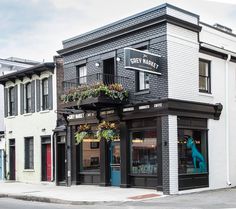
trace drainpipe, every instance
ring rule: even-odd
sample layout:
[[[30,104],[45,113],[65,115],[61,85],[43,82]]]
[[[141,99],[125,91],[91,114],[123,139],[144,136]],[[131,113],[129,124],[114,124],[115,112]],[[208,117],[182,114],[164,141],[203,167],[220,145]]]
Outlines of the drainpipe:
[[[228,57],[225,64],[225,69],[226,73],[225,78],[225,122],[225,128],[226,146],[226,174],[227,182],[226,182],[228,186],[231,186],[230,177],[230,161],[229,140],[229,88],[228,84],[229,76],[229,62],[231,58],[231,56],[232,55],[228,54]]]

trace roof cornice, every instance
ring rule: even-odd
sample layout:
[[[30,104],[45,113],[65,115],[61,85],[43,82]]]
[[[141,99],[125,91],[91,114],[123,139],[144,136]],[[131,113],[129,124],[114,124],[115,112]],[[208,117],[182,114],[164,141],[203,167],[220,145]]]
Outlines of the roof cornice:
[[[81,49],[89,47],[93,45],[101,43],[108,40],[113,39],[122,35],[125,35],[132,32],[146,28],[152,26],[163,23],[169,23],[180,26],[187,29],[197,32],[201,32],[201,28],[200,26],[183,20],[166,14],[163,15],[137,24],[108,34],[102,36],[73,46],[62,49],[57,51],[59,55],[65,55],[71,53],[72,53]]]
[[[40,75],[40,73],[47,70],[53,72],[55,67],[54,63],[52,62],[46,62],[48,63],[39,64],[39,65],[28,68],[18,71],[1,76],[0,77],[0,84],[5,85],[6,82],[10,81],[15,82],[17,78],[18,79],[21,80],[25,77],[32,77],[33,74]]]

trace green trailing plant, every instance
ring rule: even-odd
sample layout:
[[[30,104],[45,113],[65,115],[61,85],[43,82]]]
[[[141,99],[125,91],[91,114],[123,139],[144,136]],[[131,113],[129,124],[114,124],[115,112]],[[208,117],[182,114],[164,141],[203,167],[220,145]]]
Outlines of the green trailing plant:
[[[82,86],[75,88],[71,89],[63,95],[61,96],[61,100],[65,103],[76,101],[77,101],[78,105],[80,104],[82,100],[93,97],[97,97],[102,94],[103,94],[115,100],[117,99],[121,101],[126,101],[128,97],[128,92],[125,90],[124,89],[122,85],[120,84],[114,83],[116,84],[104,85],[103,83],[99,83],[99,84],[88,86]]]
[[[114,141],[114,140],[119,138],[119,136],[117,132],[117,127],[115,123],[105,122],[107,121],[102,121],[98,126],[97,136],[100,141],[103,138],[107,140],[107,141],[112,140],[110,141]]]
[[[89,138],[94,138],[94,135],[91,129],[91,126],[87,124],[83,124],[85,125],[80,125],[78,130],[75,134],[76,145],[77,144],[78,144],[82,142],[84,140],[82,139]]]

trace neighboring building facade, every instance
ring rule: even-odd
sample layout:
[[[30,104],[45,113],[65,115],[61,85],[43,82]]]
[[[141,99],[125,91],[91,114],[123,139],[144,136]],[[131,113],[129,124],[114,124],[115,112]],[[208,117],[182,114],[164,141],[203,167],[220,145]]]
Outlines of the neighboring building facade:
[[[5,134],[6,142],[6,161],[7,179],[25,182],[34,182],[47,181],[49,182],[54,180],[54,167],[53,162],[54,158],[53,139],[53,130],[56,126],[57,116],[56,111],[57,107],[56,88],[56,82],[57,70],[56,66],[63,65],[62,59],[58,57],[55,57],[55,63],[44,63],[16,72],[0,77],[0,83],[4,85],[5,119],[6,130]]]
[[[5,159],[4,161],[5,157],[5,141],[4,132],[1,132],[0,135],[0,181],[4,180],[5,178]]]
[[[0,76],[1,76],[14,72],[21,70],[28,67],[31,67],[38,63],[34,61],[11,57],[12,58],[4,59],[0,59]],[[0,180],[4,180],[5,178],[5,140],[4,135],[5,131],[4,118],[4,100],[2,99],[0,103]],[[4,98],[4,88],[1,84],[0,87],[0,98]]]
[[[114,99],[106,100],[100,95],[80,102],[79,109],[77,102],[70,101],[59,106],[66,120],[65,128],[56,133],[58,146],[63,146],[63,162],[68,162],[60,168],[65,168],[62,179],[69,185],[74,184],[93,184],[108,186],[155,188],[162,191],[166,194],[175,194],[182,190],[206,187],[210,189],[222,188],[236,185],[236,158],[234,150],[235,144],[235,126],[236,108],[235,104],[236,52],[236,35],[226,27],[218,25],[213,27],[199,21],[199,16],[168,4],[157,7],[67,40],[63,41],[63,49],[57,52],[64,57],[64,87],[68,95],[68,89],[96,82],[102,82],[106,84],[121,83],[125,89],[129,91],[129,101],[125,104],[115,104]],[[103,139],[99,142],[95,140],[85,140],[76,146],[74,134],[81,124],[90,124],[94,131],[102,120],[115,122],[119,126],[120,138],[114,142],[108,142]],[[158,55],[158,74],[148,73],[137,70],[126,69],[124,49],[128,47]],[[129,54],[132,61],[137,63],[139,59],[134,59],[133,55]],[[151,54],[143,52],[143,56],[147,57]],[[100,155],[96,154],[99,149]]]

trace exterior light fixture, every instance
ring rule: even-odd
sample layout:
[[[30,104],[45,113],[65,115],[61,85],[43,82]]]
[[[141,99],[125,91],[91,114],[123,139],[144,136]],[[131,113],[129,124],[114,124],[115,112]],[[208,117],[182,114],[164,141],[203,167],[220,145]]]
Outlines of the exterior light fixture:
[[[116,59],[117,62],[120,62],[121,60],[120,56],[119,58],[118,56]]]
[[[40,131],[45,132],[47,130],[44,128]]]
[[[99,67],[100,65],[99,61],[98,63],[97,61],[95,64],[96,67]]]

